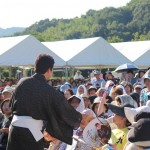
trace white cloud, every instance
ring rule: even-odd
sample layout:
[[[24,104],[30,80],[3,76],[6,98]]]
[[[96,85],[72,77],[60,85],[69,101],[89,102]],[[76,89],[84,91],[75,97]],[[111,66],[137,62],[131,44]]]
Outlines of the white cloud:
[[[36,22],[37,21],[47,18],[51,19],[54,18],[72,18],[84,14],[90,9],[94,9],[98,10],[103,8],[107,6],[119,7],[120,6],[127,5],[125,4],[131,0],[1,0],[0,5],[0,27],[4,27],[3,28],[15,26],[26,27]]]

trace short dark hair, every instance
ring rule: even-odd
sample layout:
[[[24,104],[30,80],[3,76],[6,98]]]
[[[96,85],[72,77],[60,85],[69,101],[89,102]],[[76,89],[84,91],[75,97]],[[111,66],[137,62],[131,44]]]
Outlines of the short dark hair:
[[[74,95],[73,91],[70,89],[65,90],[67,91],[71,94],[69,95]]]
[[[128,70],[127,73],[129,73],[133,74],[133,71],[132,70]]]
[[[47,73],[45,72],[49,69],[52,70],[55,62],[54,61],[53,57],[49,55],[45,54],[40,54],[37,58],[35,62],[35,66],[34,71],[37,73],[42,74]]]

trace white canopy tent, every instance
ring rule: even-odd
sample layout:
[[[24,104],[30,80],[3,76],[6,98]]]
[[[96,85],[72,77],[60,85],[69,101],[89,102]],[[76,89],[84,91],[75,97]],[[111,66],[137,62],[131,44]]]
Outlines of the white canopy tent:
[[[42,44],[43,44],[53,51],[55,53],[60,57],[67,62],[69,60],[76,55],[86,48],[100,38],[98,37],[94,38],[89,38],[83,39],[67,40],[63,41],[47,42],[42,42]]]
[[[10,37],[0,38],[0,66],[33,66],[36,58],[39,54],[50,54],[55,60],[55,67],[61,67],[65,65],[65,61],[45,46],[39,41],[34,37],[30,35],[25,35],[27,36]]]
[[[143,55],[142,55],[137,59],[133,62],[139,66],[148,67],[150,67],[150,47],[149,49],[145,51]]]
[[[114,48],[107,42],[102,38],[100,37],[96,37],[94,38],[78,39],[74,40],[70,40],[54,42],[42,42],[42,43],[63,59],[65,60],[67,65],[69,66],[78,67],[88,67],[99,66],[99,65],[103,66],[107,66],[111,67],[112,66],[116,66],[125,63],[130,63],[131,61],[129,60]]]
[[[150,65],[149,57],[148,56],[150,49],[150,41],[137,41],[135,42],[127,42],[115,43],[111,43],[111,45],[115,48],[130,60],[138,66],[141,67],[146,67]]]
[[[127,63],[131,63],[132,62],[123,55],[107,42],[103,39],[104,38],[98,37],[94,42],[90,44],[68,61],[68,65],[75,66],[105,66],[112,67],[117,66],[121,64]]]

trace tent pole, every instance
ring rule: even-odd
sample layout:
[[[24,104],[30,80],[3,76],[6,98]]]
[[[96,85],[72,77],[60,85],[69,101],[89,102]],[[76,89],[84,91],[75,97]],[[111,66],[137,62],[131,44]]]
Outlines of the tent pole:
[[[0,79],[2,79],[2,75],[1,70],[2,72],[1,66],[0,69]]]
[[[11,78],[12,74],[12,67],[10,65],[9,70],[9,78]]]
[[[32,67],[31,69],[31,77],[33,73],[32,71]]]
[[[75,67],[73,67],[73,73],[72,77],[74,77],[75,71]]]
[[[65,79],[67,83],[68,80],[68,71],[67,64],[66,62],[65,69]]]
[[[23,77],[27,77],[27,69],[23,68]]]

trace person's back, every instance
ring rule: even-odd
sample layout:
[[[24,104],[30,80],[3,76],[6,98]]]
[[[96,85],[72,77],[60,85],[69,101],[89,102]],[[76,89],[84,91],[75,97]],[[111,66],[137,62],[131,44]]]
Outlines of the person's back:
[[[71,145],[72,141],[72,137],[73,129],[79,126],[82,118],[81,114],[76,111],[65,99],[63,95],[57,91],[46,82],[52,76],[52,72],[54,61],[52,57],[48,55],[39,55],[36,61],[35,66],[35,73],[33,77],[21,79],[18,84],[16,88],[10,104],[12,110],[13,116],[14,114],[12,121],[8,141],[7,150],[44,150],[43,143],[43,133],[41,132],[43,127],[43,121],[46,121],[46,131],[52,136]]]
[[[52,92],[54,92],[54,89],[47,84],[45,79],[44,76],[43,76],[39,74],[36,74],[33,76],[34,77],[21,79],[21,81],[19,82],[15,92],[15,96],[13,98],[11,102],[14,104],[13,109],[13,114],[20,116],[30,116],[35,119],[39,119],[46,120],[45,115],[46,117],[46,112],[44,111],[43,113],[43,105],[45,109],[49,104],[47,103],[50,102],[51,99],[49,99],[49,101],[46,100],[51,93]]]

